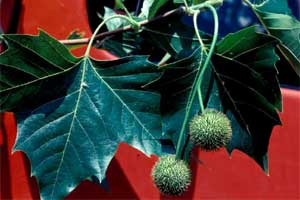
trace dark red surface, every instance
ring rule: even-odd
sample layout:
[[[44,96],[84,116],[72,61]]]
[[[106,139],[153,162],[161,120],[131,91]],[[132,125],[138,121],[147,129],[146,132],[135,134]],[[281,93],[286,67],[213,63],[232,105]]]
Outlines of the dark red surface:
[[[2,0],[4,1],[0,1],[0,24],[3,30],[3,32],[7,32],[8,31],[10,20],[11,22],[13,12],[12,12],[14,8],[15,0]]]
[[[191,165],[194,172],[194,179],[192,187],[181,199],[294,199],[300,199],[299,189],[300,163],[299,157],[300,109],[300,92],[286,89],[282,89],[284,110],[281,116],[283,127],[275,127],[271,138],[269,150],[270,168],[270,176],[266,176],[253,160],[238,151],[234,151],[230,159],[224,150],[215,153],[193,152],[203,163],[199,165],[194,158]],[[160,195],[153,185],[150,176],[151,169],[157,158],[153,156],[149,158],[125,144],[121,144],[108,170],[107,175],[110,188],[109,192],[88,181],[84,182],[67,197],[67,199],[151,199],[168,198]],[[58,39],[65,39],[69,33],[75,29],[85,32],[87,37],[91,35],[87,21],[86,9],[84,0],[60,0],[45,1],[23,0],[19,29],[20,33],[37,34],[37,28],[42,28]],[[26,157],[20,152],[10,153],[16,137],[16,126],[12,113],[4,113],[1,118],[0,149],[1,176],[0,199],[29,199],[40,198],[35,178],[30,178],[30,166]],[[93,56],[102,59],[114,59],[109,53],[99,50],[93,50]],[[76,56],[82,55],[84,48],[75,51]],[[3,12],[10,9],[1,7],[1,17]]]

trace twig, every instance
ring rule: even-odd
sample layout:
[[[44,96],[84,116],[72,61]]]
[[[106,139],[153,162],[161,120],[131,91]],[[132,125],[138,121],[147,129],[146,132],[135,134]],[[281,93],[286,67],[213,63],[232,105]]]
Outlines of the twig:
[[[167,12],[163,14],[153,18],[149,20],[145,20],[140,22],[139,23],[140,26],[144,26],[152,23],[166,18],[171,16],[188,12],[187,8],[183,6],[182,6],[175,9]],[[102,39],[108,36],[115,35],[115,34],[134,30],[134,28],[130,25],[128,25],[121,28],[110,31],[104,32],[96,35],[95,39],[97,40]],[[85,44],[89,43],[90,39],[91,38],[82,38],[80,39],[79,39],[60,40],[61,43],[67,45],[74,45]],[[207,0],[205,3],[189,7],[192,9],[194,8],[197,9],[205,9],[205,5],[208,4],[214,6],[218,6],[222,4],[224,0]]]
[[[147,25],[154,22],[171,16],[185,12],[185,8],[183,7],[179,7],[179,8],[172,10],[149,20],[145,20],[138,23],[142,26]],[[104,32],[96,35],[95,39],[102,39],[108,36],[114,35],[118,33],[134,30],[132,26],[130,25],[128,25],[121,28],[110,31]],[[90,38],[83,38],[79,39],[74,39],[64,40],[60,40],[61,43],[67,45],[72,45],[87,44],[90,40]]]

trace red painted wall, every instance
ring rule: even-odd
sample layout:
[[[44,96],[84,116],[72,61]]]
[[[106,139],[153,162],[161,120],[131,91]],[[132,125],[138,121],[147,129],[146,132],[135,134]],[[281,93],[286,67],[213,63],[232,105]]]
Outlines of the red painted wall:
[[[178,199],[288,199],[300,199],[299,185],[300,174],[299,143],[300,125],[300,91],[282,89],[284,112],[280,115],[284,126],[275,128],[271,138],[269,150],[270,166],[270,176],[266,176],[253,160],[238,151],[234,151],[230,159],[224,150],[214,153],[209,153],[194,151],[195,155],[204,163],[198,164],[195,159],[191,163],[194,173],[194,180],[192,186],[186,194]],[[125,144],[121,144],[114,159],[109,167],[107,174],[110,188],[109,192],[90,182],[85,181],[66,198],[69,199],[160,199],[166,199],[167,197],[161,196],[152,183],[150,176],[151,169],[157,158],[153,156],[149,158]],[[85,0],[59,0],[45,1],[23,0],[19,28],[19,33],[25,33],[36,34],[39,27],[43,29],[58,39],[65,39],[70,32],[76,29],[85,32],[87,37],[91,35],[87,20]],[[1,166],[0,191],[0,199],[39,199],[39,194],[35,178],[30,177],[30,166],[26,157],[20,152],[10,154],[16,135],[16,126],[12,113],[6,113],[1,116],[0,143],[0,162]],[[12,3],[4,4],[6,0],[2,0],[0,20],[6,20],[5,25],[10,18],[9,14]],[[101,50],[93,50],[93,56],[102,59],[114,59],[109,53]],[[78,56],[83,54],[84,48],[74,52]]]

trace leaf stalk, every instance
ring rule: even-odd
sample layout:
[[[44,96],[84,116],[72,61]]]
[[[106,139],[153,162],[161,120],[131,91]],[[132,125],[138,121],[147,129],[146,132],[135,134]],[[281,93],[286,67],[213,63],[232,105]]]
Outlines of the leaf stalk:
[[[212,43],[204,63],[202,69],[200,69],[201,67],[201,61],[199,64],[199,70],[195,78],[192,89],[189,96],[186,108],[185,118],[184,118],[182,126],[177,144],[176,151],[176,159],[181,159],[183,150],[183,146],[187,137],[186,136],[185,132],[192,106],[196,93],[201,85],[206,70],[209,64],[215,48],[218,36],[219,24],[218,19],[218,15],[215,8],[212,5],[203,3],[205,4],[202,5],[207,8],[212,12],[214,21],[214,31]],[[195,32],[198,32],[197,23],[193,25],[196,26],[197,31]],[[193,14],[197,16],[197,13]],[[200,90],[200,95],[202,95],[201,92]]]
[[[112,16],[111,16],[103,20],[98,26],[94,32],[92,36],[89,40],[89,44],[88,45],[85,53],[85,57],[88,57],[90,53],[90,50],[92,46],[93,42],[97,35],[97,34],[102,27],[109,21],[116,18],[120,18],[126,20],[132,25],[129,25],[135,29],[140,26],[139,23],[138,23],[131,18],[123,15],[114,15]]]

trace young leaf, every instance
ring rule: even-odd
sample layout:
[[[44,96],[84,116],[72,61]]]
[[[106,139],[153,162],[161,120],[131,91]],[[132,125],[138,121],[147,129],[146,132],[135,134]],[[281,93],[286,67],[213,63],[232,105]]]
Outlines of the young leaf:
[[[162,147],[159,140],[162,139],[161,122],[159,107],[160,98],[159,94],[141,89],[143,85],[158,78],[161,74],[157,72],[157,67],[149,62],[145,56],[134,56],[112,61],[98,61],[85,57],[73,64],[67,73],[43,87],[36,87],[37,92],[44,100],[39,106],[20,109],[27,112],[17,112],[18,133],[14,150],[20,150],[25,152],[29,158],[31,163],[32,175],[37,176],[42,199],[61,199],[74,189],[81,181],[93,176],[102,181],[108,166],[115,153],[120,142],[125,142],[149,155],[154,153],[160,155],[162,154]],[[23,56],[27,51],[36,52],[36,56],[49,58],[49,62],[59,62],[43,52],[39,53],[38,45],[34,47],[30,46],[30,41],[35,40],[34,36],[15,35],[13,41],[7,40],[8,46],[15,45],[14,41],[23,41],[23,45],[28,47],[15,52],[14,56],[19,62],[15,63],[14,59],[8,59],[9,53],[1,54],[1,62],[7,61],[4,67],[18,67],[17,63],[27,61],[27,57]],[[48,49],[61,44],[48,36],[47,42],[43,43],[43,48]],[[38,61],[32,60],[24,65],[32,70],[43,68]],[[1,79],[1,88],[7,76],[11,76],[13,80],[18,80],[18,77],[11,73],[6,73]],[[12,101],[14,91],[2,97],[8,102]],[[28,88],[34,83],[30,81],[24,83]],[[58,87],[62,88],[62,92],[53,91]],[[48,92],[56,93],[49,98]],[[63,51],[54,48],[58,53]],[[69,59],[60,54],[63,59]],[[71,61],[77,59],[70,57]],[[6,39],[13,36],[5,36]]]
[[[231,143],[228,148],[229,152],[236,148],[244,152],[250,156],[267,172],[267,157],[268,145],[273,126],[281,123],[276,109],[281,110],[281,95],[279,85],[277,79],[277,73],[275,65],[278,58],[274,51],[274,47],[277,43],[276,39],[263,34],[255,33],[255,27],[250,27],[236,33],[229,35],[223,39],[217,47],[218,54],[214,55],[213,60],[213,66],[218,84],[224,111],[233,114],[238,124],[234,122],[234,132],[238,130],[239,135],[235,134]],[[249,134],[246,137],[245,133]]]
[[[129,23],[125,20],[120,18],[116,18],[111,20],[106,23],[106,28],[107,26],[108,31],[112,31],[123,26],[123,25],[127,25]],[[104,7],[104,16],[103,18],[105,19],[114,15],[116,15],[116,12],[112,9],[108,7]]]
[[[280,39],[282,43],[278,46],[281,52],[289,62],[294,69],[296,73],[300,76],[300,21],[293,17],[289,8],[286,0],[266,0],[259,4],[253,5],[251,6],[254,11],[264,26],[270,34]]]
[[[142,10],[141,8],[141,13],[140,17],[144,17],[148,19],[153,18],[158,10],[165,4],[169,1],[167,0],[144,0],[143,3]]]

